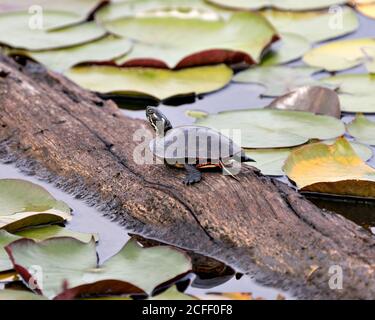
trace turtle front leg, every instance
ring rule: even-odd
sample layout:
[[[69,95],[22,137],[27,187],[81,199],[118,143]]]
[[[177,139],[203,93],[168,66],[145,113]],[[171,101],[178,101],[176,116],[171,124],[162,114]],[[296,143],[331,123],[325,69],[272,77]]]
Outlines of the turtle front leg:
[[[185,185],[189,185],[200,182],[202,177],[201,172],[193,165],[186,164],[184,165],[186,172],[186,176],[183,182]]]

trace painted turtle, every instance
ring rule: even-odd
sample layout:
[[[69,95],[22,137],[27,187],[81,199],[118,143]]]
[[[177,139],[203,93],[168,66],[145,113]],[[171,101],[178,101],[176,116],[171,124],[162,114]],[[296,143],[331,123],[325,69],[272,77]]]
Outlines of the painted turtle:
[[[246,156],[242,148],[237,145],[229,138],[215,130],[205,127],[192,125],[173,128],[170,122],[163,113],[160,112],[157,107],[148,106],[146,110],[146,117],[156,132],[156,138],[150,142],[150,148],[154,155],[163,160],[168,165],[180,168],[185,168],[187,174],[183,182],[187,185],[196,183],[201,180],[201,174],[200,169],[213,168],[220,168],[227,171],[226,166],[229,165],[230,160],[235,160],[239,162],[255,162],[252,159]]]

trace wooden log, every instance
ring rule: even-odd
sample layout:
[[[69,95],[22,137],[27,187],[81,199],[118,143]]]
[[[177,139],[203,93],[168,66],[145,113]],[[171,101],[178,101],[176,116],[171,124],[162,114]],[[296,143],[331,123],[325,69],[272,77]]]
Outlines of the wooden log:
[[[137,129],[150,130],[147,122],[124,117],[113,102],[102,100],[96,95],[80,88],[62,76],[48,71],[34,62],[15,61],[0,56],[0,156],[4,161],[13,162],[23,170],[48,180],[99,207],[108,217],[129,228],[148,237],[219,259],[242,272],[255,274],[257,278],[269,284],[291,289],[297,295],[304,298],[342,298],[375,299],[375,240],[372,235],[360,227],[340,216],[320,209],[285,184],[264,176],[252,168],[243,167],[238,181],[217,173],[205,173],[202,183],[187,187],[181,183],[184,172],[161,165],[141,165],[134,162],[133,151],[139,143],[132,140]],[[329,285],[331,266],[341,266],[343,273],[343,289],[331,289]]]

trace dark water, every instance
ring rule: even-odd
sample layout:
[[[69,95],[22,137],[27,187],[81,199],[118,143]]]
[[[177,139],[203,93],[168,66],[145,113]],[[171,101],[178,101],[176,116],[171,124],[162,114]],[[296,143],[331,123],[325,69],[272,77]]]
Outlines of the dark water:
[[[25,176],[11,165],[0,165],[0,178],[14,178],[25,179],[41,185],[51,192],[56,198],[65,201],[73,210],[74,217],[67,227],[75,231],[97,233],[100,239],[98,249],[100,260],[105,260],[119,251],[129,238],[128,233],[124,229],[109,221],[93,208],[88,206],[82,201],[77,199],[34,177]],[[241,84],[231,83],[223,90],[195,99],[191,98],[185,101],[177,101],[178,107],[164,104],[159,106],[175,126],[193,123],[193,119],[185,115],[186,110],[201,110],[212,113],[228,110],[255,108],[262,107],[270,103],[271,99],[259,97],[265,89],[261,85]],[[204,292],[252,292],[255,297],[263,297],[267,299],[274,299],[280,292],[287,298],[293,298],[289,293],[262,286],[246,275],[239,280],[232,278],[219,285],[212,285],[202,289],[191,287],[187,288],[188,293],[202,294]],[[375,204],[367,203],[347,202],[318,199],[314,198],[313,202],[320,206],[336,212],[371,230],[375,233]],[[139,102],[131,101],[121,101],[121,107],[128,107],[122,111],[125,115],[136,118],[145,119],[143,106],[152,103],[148,101]],[[375,33],[375,20],[360,17],[361,27],[357,32],[344,38],[374,37]],[[359,73],[365,72],[363,66],[346,72]],[[345,121],[352,119],[353,115],[346,115]],[[374,157],[368,164],[375,166]],[[292,64],[297,66],[301,62],[296,62]],[[129,110],[130,106],[134,110]]]

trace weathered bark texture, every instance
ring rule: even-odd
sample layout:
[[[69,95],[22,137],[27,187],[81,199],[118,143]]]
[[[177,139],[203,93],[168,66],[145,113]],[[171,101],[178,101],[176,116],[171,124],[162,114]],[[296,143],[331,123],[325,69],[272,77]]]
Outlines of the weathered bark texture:
[[[95,94],[83,90],[61,76],[47,71],[42,67],[32,62],[22,65],[3,57],[0,61],[0,155],[3,160],[14,161],[23,169],[54,182],[59,186],[89,200],[93,204],[99,205],[108,216],[129,227],[150,237],[220,259],[243,272],[254,272],[258,279],[291,289],[302,297],[315,298],[375,298],[375,238],[360,227],[338,215],[322,211],[288,186],[260,174],[250,168],[243,168],[238,181],[216,173],[205,173],[203,182],[187,188],[181,182],[184,172],[161,165],[139,165],[133,161],[133,151],[138,142],[133,142],[133,133],[140,128],[149,129],[146,122],[124,117],[113,102],[100,100]],[[343,267],[343,290],[333,290],[329,289],[329,269],[333,264]]]

